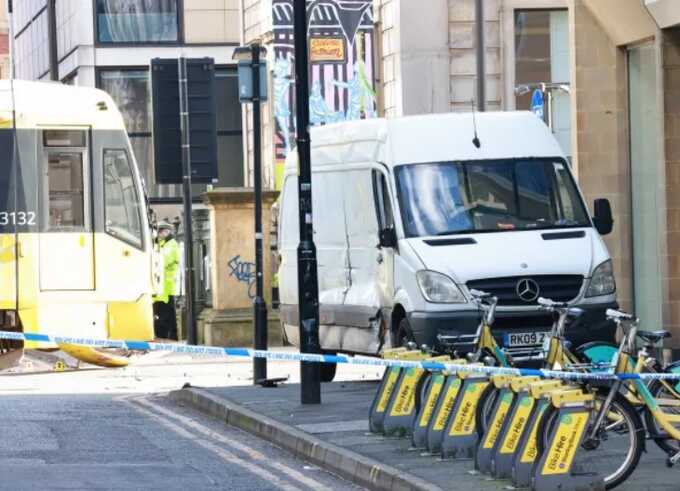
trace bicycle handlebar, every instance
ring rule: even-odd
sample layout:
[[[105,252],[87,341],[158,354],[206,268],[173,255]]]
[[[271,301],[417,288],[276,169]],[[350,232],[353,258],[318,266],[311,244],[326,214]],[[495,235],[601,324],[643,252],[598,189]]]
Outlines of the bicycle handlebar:
[[[607,319],[617,322],[629,321],[630,322],[637,322],[638,319],[634,316],[630,314],[620,311],[612,309],[606,309],[606,315]]]
[[[568,309],[570,305],[566,302],[557,302],[543,297],[539,297],[537,301],[540,307],[545,310],[556,311],[562,309]]]

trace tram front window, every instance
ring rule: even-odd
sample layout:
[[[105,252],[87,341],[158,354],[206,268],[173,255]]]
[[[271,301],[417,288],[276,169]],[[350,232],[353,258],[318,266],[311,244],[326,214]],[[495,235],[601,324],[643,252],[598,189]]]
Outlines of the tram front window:
[[[107,148],[104,152],[105,208],[106,232],[115,237],[137,247],[142,248],[143,240],[141,213],[141,204],[135,183],[130,160],[127,151],[120,149],[111,150]]]

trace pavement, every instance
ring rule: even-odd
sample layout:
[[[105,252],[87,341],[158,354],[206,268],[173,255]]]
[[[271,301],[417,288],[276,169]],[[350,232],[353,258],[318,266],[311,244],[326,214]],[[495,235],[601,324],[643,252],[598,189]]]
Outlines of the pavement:
[[[422,490],[433,491],[447,489],[489,491],[508,490],[509,481],[496,481],[474,472],[472,460],[443,460],[411,449],[409,439],[388,438],[368,433],[367,417],[369,408],[378,385],[376,381],[322,383],[322,405],[300,405],[300,387],[296,384],[287,384],[274,388],[253,387],[187,388],[170,393],[170,399],[180,404],[193,407],[215,417],[231,426],[240,428],[291,452],[297,456],[364,487],[377,490]],[[653,443],[648,442],[647,450],[633,476],[617,489],[621,491],[669,491],[678,489],[677,476],[678,469],[666,469],[665,456]]]

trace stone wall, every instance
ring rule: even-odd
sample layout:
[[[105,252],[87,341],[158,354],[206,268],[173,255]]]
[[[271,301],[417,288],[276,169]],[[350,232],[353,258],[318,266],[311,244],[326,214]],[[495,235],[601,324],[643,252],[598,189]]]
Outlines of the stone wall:
[[[663,31],[663,64],[664,86],[666,177],[665,181],[666,187],[667,263],[667,280],[668,302],[664,306],[664,326],[657,326],[673,331],[673,337],[668,345],[680,346],[680,301],[680,27]]]
[[[401,66],[398,54],[399,48],[399,30],[396,20],[399,10],[398,0],[376,0],[375,7],[376,18],[378,24],[380,39],[380,45],[378,50],[379,64],[378,96],[379,104],[379,114],[388,117],[394,117],[400,114],[401,108],[401,99],[399,95],[401,91],[400,76]]]
[[[573,131],[574,163],[580,185],[590,208],[595,198],[608,198],[612,205],[615,223],[613,234],[604,238],[613,260],[620,303],[623,309],[632,310],[632,257],[631,238],[629,146],[627,110],[627,93],[625,53],[614,45],[581,0],[573,0],[570,10],[571,38],[575,67],[572,72],[572,82],[576,112]]]

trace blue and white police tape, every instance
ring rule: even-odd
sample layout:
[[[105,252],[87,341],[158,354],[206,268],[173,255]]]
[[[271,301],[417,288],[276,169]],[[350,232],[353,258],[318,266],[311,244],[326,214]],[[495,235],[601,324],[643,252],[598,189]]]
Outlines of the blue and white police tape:
[[[282,361],[298,361],[387,367],[420,368],[431,371],[446,371],[450,373],[460,372],[484,375],[504,374],[514,376],[536,376],[547,378],[570,380],[652,380],[657,379],[680,380],[680,373],[614,373],[610,371],[584,372],[488,366],[473,364],[459,364],[443,363],[425,360],[421,361],[386,359],[372,357],[300,353],[259,350],[244,348],[219,347],[127,340],[114,340],[50,335],[35,333],[20,333],[0,330],[0,339],[9,340],[39,342],[61,345],[75,345],[99,348],[113,348],[142,351],[159,351],[220,357],[236,357],[259,358]]]

